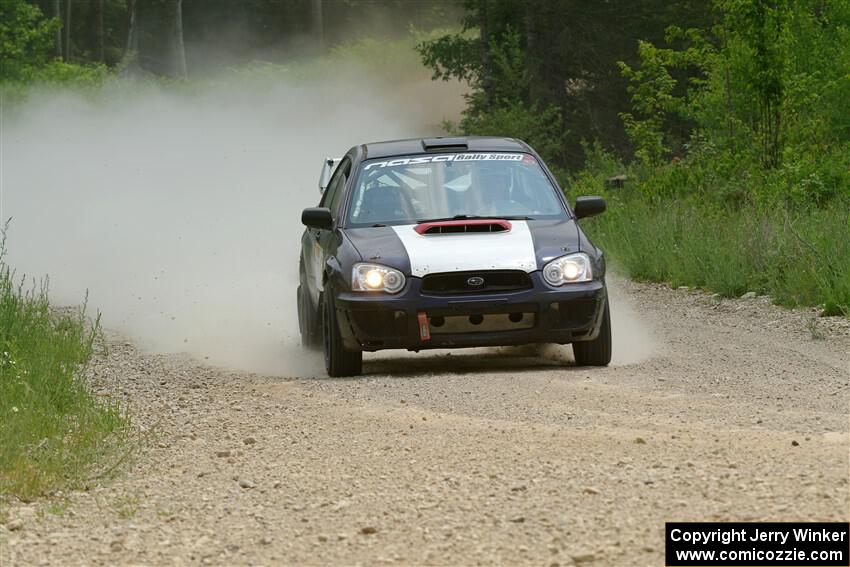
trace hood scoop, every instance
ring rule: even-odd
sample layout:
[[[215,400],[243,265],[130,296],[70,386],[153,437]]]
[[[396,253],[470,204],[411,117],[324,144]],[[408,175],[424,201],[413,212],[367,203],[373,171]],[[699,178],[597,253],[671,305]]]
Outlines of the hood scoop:
[[[507,232],[511,230],[511,224],[509,221],[500,219],[470,219],[466,220],[457,220],[426,222],[417,225],[414,230],[421,235],[429,235],[471,233],[490,233]]]

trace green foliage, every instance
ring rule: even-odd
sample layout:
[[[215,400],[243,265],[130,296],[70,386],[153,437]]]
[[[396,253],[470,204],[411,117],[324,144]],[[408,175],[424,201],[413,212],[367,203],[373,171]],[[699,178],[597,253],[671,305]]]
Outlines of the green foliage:
[[[29,499],[59,488],[77,486],[94,473],[94,467],[119,444],[129,423],[116,404],[103,404],[91,393],[81,374],[92,353],[92,345],[99,328],[98,322],[89,325],[83,309],[73,311],[58,311],[49,306],[46,282],[25,291],[23,283],[16,283],[14,276],[4,261],[4,250],[0,243],[0,496],[11,494],[23,499]]]
[[[794,6],[788,0],[718,0],[717,4],[724,16],[722,28],[728,38],[725,49],[734,49],[736,57],[740,59],[740,73],[736,74],[739,89],[748,94],[751,101],[748,112],[760,149],[762,163],[769,167],[778,166],[782,152],[783,132],[787,126],[783,118],[783,105],[786,95],[786,71],[791,61],[789,24],[793,11],[808,8],[802,1]]]
[[[541,110],[529,108],[522,102],[514,101],[496,106],[489,110],[472,113],[467,111],[459,124],[447,122],[444,126],[449,133],[457,135],[486,135],[512,137],[526,141],[548,162],[555,164],[562,147],[560,140],[562,136],[560,110],[551,106]]]
[[[795,161],[828,152],[848,141],[848,123],[846,110],[850,105],[850,4],[845,0],[717,0],[716,5],[721,22],[710,30],[684,30],[669,28],[667,41],[675,47],[661,48],[642,42],[639,47],[640,65],[634,68],[621,63],[622,72],[631,82],[630,90],[634,111],[621,115],[642,163],[656,166],[669,157],[675,145],[707,144],[720,154],[732,156],[757,168],[799,168]],[[681,134],[666,127],[672,118],[688,121],[693,127]],[[821,201],[824,195],[814,190],[812,200]]]
[[[446,122],[444,126],[448,132],[458,135],[486,135],[512,137],[525,140],[553,166],[561,162],[565,132],[561,109],[555,105],[533,101],[531,94],[532,78],[522,28],[517,28],[513,21],[523,26],[523,6],[503,0],[490,1],[466,0],[467,15],[462,21],[462,31],[422,41],[416,47],[425,65],[433,70],[433,78],[445,80],[455,79],[467,82],[471,89],[466,96],[467,106],[459,123]],[[476,37],[477,26],[486,21],[487,30],[483,37]],[[483,44],[487,44],[486,59],[482,58]]]
[[[81,65],[54,60],[39,69],[27,78],[34,83],[87,87],[96,87],[102,84],[110,75],[106,65],[99,64]]]
[[[700,86],[714,49],[699,30],[682,30],[672,26],[667,32],[668,41],[687,41],[687,47],[680,49],[659,48],[646,41],[638,41],[639,66],[633,68],[624,62],[619,62],[619,67],[624,77],[631,82],[627,90],[631,96],[633,112],[620,113],[628,136],[635,147],[635,155],[642,164],[649,166],[657,166],[667,159],[673,149],[680,150],[685,140],[676,139],[676,132],[671,132],[670,121],[672,117],[687,120],[691,119],[687,98],[681,94],[680,82],[674,75],[676,70],[689,71],[689,85]]]
[[[0,4],[0,72],[0,80],[16,80],[28,78],[39,68],[46,64],[54,35],[61,25],[57,20],[44,18],[39,8],[28,3],[24,0],[3,0]]]
[[[482,59],[482,55],[489,54],[489,50],[482,49],[484,45],[498,48],[506,40],[506,36],[512,34],[522,36],[524,23],[524,9],[522,5],[511,0],[464,0],[465,14],[460,21],[462,28],[458,31],[423,40],[416,47],[425,66],[432,69],[434,79],[448,80],[455,79],[469,83],[475,89],[485,88],[485,83],[499,84],[499,78],[489,76],[491,70],[487,61]],[[485,29],[482,35],[481,27],[483,22]]]
[[[471,92],[466,94],[467,106],[459,123],[447,122],[444,126],[448,132],[458,135],[486,135],[512,137],[526,141],[547,161],[554,167],[560,162],[563,143],[564,129],[560,109],[556,106],[530,103],[531,76],[529,72],[521,34],[507,26],[499,39],[492,39],[489,51],[491,60],[488,71],[488,80],[491,86],[485,89],[484,71],[481,65],[436,55],[437,51],[447,47],[441,41],[468,41],[459,35],[450,35],[428,42],[420,43],[417,48],[423,55],[423,61],[435,68],[434,78],[446,79],[453,77],[467,80],[472,88]]]
[[[416,48],[420,55],[425,66],[433,69],[433,79],[448,81],[454,79],[464,81],[471,84],[477,80],[481,73],[480,48],[479,40],[465,30],[459,33],[446,34],[428,41],[420,42]]]
[[[626,91],[627,81],[617,70],[617,60],[635,68],[635,47],[640,39],[650,45],[664,39],[664,29],[674,23],[684,28],[710,23],[710,4],[701,0],[615,0],[585,4],[575,2],[544,0],[467,0],[463,32],[419,45],[425,64],[433,69],[435,78],[444,79],[454,78],[469,82],[473,90],[483,93],[487,105],[498,105],[493,92],[506,85],[496,66],[497,50],[505,48],[514,33],[519,35],[519,47],[524,53],[524,69],[530,78],[530,85],[524,99],[526,106],[539,112],[552,107],[560,111],[562,129],[557,138],[562,147],[553,165],[577,168],[583,160],[582,142],[595,139],[624,153],[631,150],[620,115],[630,111],[638,122],[643,118],[629,109],[629,97]],[[632,123],[633,135],[647,142],[642,146],[650,162],[663,152],[657,136],[651,140],[660,127],[648,128],[649,124]],[[684,128],[676,119],[664,118],[664,128]],[[664,144],[675,152],[677,148]]]
[[[80,86],[99,85],[108,74],[106,67],[98,64],[84,66],[52,59],[50,55],[54,39],[54,35],[61,25],[57,19],[46,19],[38,8],[22,0],[3,0],[0,4],[0,82],[4,93],[21,96],[27,84],[62,84]]]

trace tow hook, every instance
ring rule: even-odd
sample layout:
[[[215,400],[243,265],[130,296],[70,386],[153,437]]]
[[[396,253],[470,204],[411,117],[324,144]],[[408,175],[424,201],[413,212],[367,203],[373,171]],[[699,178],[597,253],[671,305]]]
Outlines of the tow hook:
[[[420,340],[424,342],[429,341],[431,337],[430,333],[430,329],[428,317],[426,312],[418,312],[418,322],[419,328]]]

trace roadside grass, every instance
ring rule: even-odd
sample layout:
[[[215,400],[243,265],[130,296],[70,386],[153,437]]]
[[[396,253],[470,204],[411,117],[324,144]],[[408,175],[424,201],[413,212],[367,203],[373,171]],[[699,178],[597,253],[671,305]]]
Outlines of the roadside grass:
[[[18,278],[5,262],[5,236],[0,241],[0,499],[14,496],[23,500],[30,500],[57,490],[78,487],[94,477],[128,439],[130,420],[116,403],[108,404],[98,400],[90,390],[81,374],[92,354],[94,342],[100,331],[99,318],[92,322],[86,317],[84,307],[71,310],[56,310],[49,305],[47,281],[25,285],[25,278]]]
[[[727,297],[737,297],[750,291],[771,296],[774,302],[786,306],[820,306],[824,315],[850,315],[850,171],[846,171],[846,147],[824,156],[819,170],[814,173],[790,166],[778,172],[762,171],[732,162],[731,166],[717,165],[716,160],[695,158],[652,168],[636,165],[626,166],[597,146],[589,146],[586,168],[564,182],[568,196],[601,194],[608,202],[608,210],[601,216],[580,221],[591,237],[606,253],[608,260],[630,278],[705,289]],[[613,188],[605,183],[609,176],[626,173],[625,187]],[[819,179],[822,192],[811,194],[812,179]]]
[[[765,210],[749,207],[734,209],[714,208],[689,200],[668,199],[658,203],[639,197],[616,197],[609,197],[609,209],[604,215],[583,222],[595,243],[604,249],[612,262],[625,271],[626,276],[640,280],[665,282],[674,287],[684,285],[706,289],[728,297],[736,297],[750,291],[771,296],[776,303],[787,306],[822,306],[825,315],[850,315],[850,206],[846,203],[836,203],[828,209],[814,209],[792,213],[781,209]]]

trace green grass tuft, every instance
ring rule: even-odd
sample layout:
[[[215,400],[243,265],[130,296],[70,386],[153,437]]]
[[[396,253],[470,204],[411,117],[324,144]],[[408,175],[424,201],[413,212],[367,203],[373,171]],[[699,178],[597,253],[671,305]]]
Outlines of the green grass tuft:
[[[26,286],[23,278],[17,278],[5,262],[5,237],[0,242],[0,497],[11,495],[27,500],[61,489],[78,487],[96,474],[96,468],[110,458],[125,439],[130,421],[116,404],[105,404],[95,397],[82,377],[82,370],[92,355],[94,341],[99,332],[99,318],[92,323],[86,316],[84,307],[72,310],[56,310],[49,305],[47,281]]]

